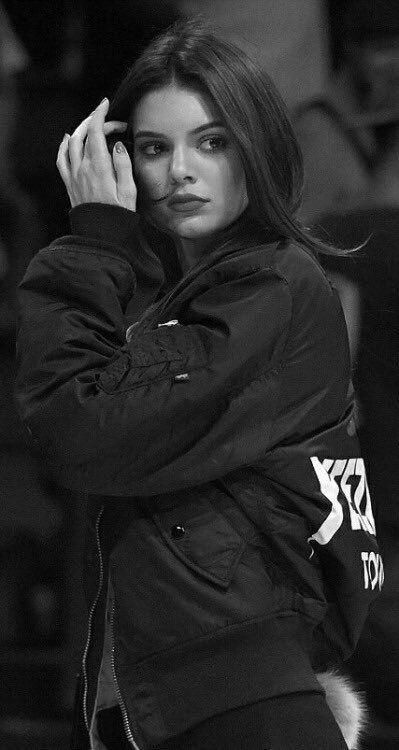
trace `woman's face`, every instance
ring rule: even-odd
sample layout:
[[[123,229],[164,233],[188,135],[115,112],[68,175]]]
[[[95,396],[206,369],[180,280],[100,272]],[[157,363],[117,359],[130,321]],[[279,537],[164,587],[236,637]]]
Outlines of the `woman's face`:
[[[139,102],[133,114],[132,122],[134,141],[134,171],[139,195],[143,191],[145,206],[153,221],[162,229],[179,237],[194,240],[206,237],[232,223],[244,210],[248,204],[245,174],[237,149],[213,104],[208,98],[193,89],[171,84],[148,93]],[[198,197],[198,201],[174,202],[176,197],[189,195]]]

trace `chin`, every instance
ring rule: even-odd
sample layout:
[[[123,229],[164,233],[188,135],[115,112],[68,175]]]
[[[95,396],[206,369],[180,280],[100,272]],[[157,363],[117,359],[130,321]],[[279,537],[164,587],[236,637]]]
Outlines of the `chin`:
[[[174,234],[183,239],[192,239],[192,240],[204,238],[213,234],[217,230],[209,227],[199,229],[193,228],[177,228],[173,230]]]
[[[208,220],[210,218],[190,217],[185,217],[185,218],[176,222],[170,226],[170,231],[182,238],[191,239],[201,238],[212,234],[217,231],[222,226],[215,222],[214,224]]]
[[[200,216],[187,217],[175,223],[171,229],[174,233],[183,238],[190,239],[200,238],[212,235],[228,227],[239,217],[240,213],[230,217],[226,217],[212,221],[210,217],[198,217]]]

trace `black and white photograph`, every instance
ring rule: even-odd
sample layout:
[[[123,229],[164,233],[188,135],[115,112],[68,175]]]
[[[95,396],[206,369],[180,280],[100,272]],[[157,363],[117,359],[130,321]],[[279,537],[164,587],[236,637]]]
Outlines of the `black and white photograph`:
[[[0,0],[0,750],[399,750],[399,0]]]

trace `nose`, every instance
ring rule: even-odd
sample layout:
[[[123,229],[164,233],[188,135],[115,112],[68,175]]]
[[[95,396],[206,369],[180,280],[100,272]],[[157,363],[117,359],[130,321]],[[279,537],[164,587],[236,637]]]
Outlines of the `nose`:
[[[183,146],[175,148],[172,153],[170,164],[170,177],[173,182],[177,183],[188,182],[192,183],[196,181],[195,170],[192,158],[190,158],[189,150]]]

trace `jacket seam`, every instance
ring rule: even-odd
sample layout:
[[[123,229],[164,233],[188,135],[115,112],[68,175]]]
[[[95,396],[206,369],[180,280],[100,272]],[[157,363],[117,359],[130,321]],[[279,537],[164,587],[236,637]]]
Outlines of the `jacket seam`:
[[[180,373],[176,372],[175,374],[169,373],[160,377],[151,379],[144,380],[143,382],[122,389],[117,387],[111,391],[105,389],[99,379],[97,384],[100,389],[111,396],[117,396],[120,394],[136,390],[142,387],[148,386],[154,383],[170,380],[174,381],[174,378]],[[199,370],[206,369],[207,365],[202,365],[191,369],[185,368],[181,368],[184,370],[184,374],[190,374]],[[143,366],[144,370],[154,365]],[[179,360],[164,360],[167,361],[177,362]]]
[[[289,609],[279,610],[277,609],[270,612],[270,614],[245,619],[219,628],[210,633],[197,637],[182,641],[170,648],[164,649],[146,657],[134,664],[138,668],[147,662],[152,660],[180,650],[187,645],[197,643],[211,639],[216,638],[221,634],[230,630],[239,628],[246,624],[265,621],[270,621],[275,617],[285,617],[290,616],[303,615],[299,610],[293,609]]]
[[[110,258],[112,260],[120,261],[125,265],[133,272],[133,268],[125,258],[108,253],[101,250],[95,250],[91,249],[91,244],[87,247],[83,247],[81,251],[76,249],[76,244],[71,248],[67,245],[53,245],[52,252],[55,252],[61,250],[66,250],[70,254],[78,256],[84,254]],[[48,249],[49,248],[44,248],[44,251]],[[114,247],[119,247],[115,245]]]
[[[209,274],[209,288],[215,285],[211,282],[217,282],[217,274],[223,271],[223,263],[238,260],[242,263],[241,267],[242,273],[230,279],[232,281],[243,277],[252,275],[262,270],[270,272],[283,281],[289,286],[287,279],[282,273],[268,262],[266,264],[262,255],[260,258],[260,265],[253,271],[247,272],[247,265],[249,261],[246,256],[244,251],[241,249],[214,259],[214,262],[197,271],[186,283],[184,278],[180,279],[170,292],[166,294],[166,298],[161,299],[151,314],[159,314],[161,317],[165,315],[168,308],[182,292],[185,294],[192,284],[196,284],[203,274],[205,279]],[[250,248],[253,249],[259,248],[259,251],[275,243],[263,243]]]
[[[229,391],[226,395],[227,399],[234,398],[242,393],[244,388],[253,384],[267,380],[269,376],[277,375],[283,370],[286,365],[286,361],[282,361],[264,372],[254,379],[235,390]],[[98,379],[98,387],[109,395],[116,396],[121,393],[125,393],[153,383],[157,383],[169,379],[174,380],[176,374],[169,373],[157,378],[149,379],[140,383],[121,389],[117,387],[111,391],[106,390]],[[207,368],[209,364],[205,363],[196,367],[184,368],[184,373],[190,374]],[[179,361],[178,359],[167,359],[154,363],[150,365],[140,366],[143,370],[156,364],[161,364],[165,362],[171,362],[175,363]]]
[[[68,237],[73,237],[78,240],[78,243],[60,242],[56,240],[49,246],[41,250],[46,250],[50,248],[54,251],[61,248],[79,254],[83,252],[88,254],[99,255],[122,261],[128,265],[133,271],[134,255],[132,242],[132,263],[125,257],[120,255],[122,251],[125,255],[126,248],[124,245],[113,243],[109,241],[95,238],[84,237],[80,235],[68,235]],[[150,256],[140,244],[140,238],[135,240],[139,245],[140,251],[146,253],[146,259],[151,265],[153,269],[159,270],[157,259]],[[99,249],[92,249],[95,242],[101,243],[102,246],[117,251],[118,255]]]

